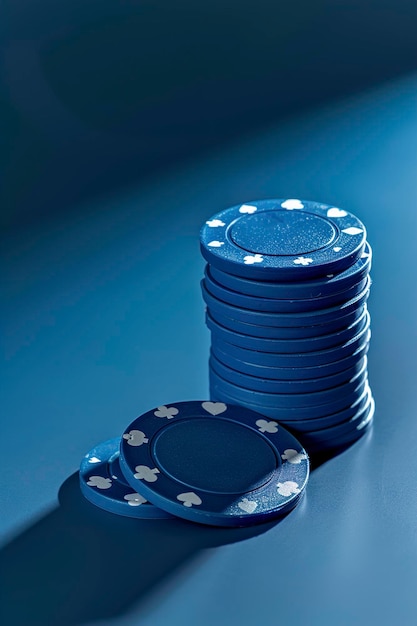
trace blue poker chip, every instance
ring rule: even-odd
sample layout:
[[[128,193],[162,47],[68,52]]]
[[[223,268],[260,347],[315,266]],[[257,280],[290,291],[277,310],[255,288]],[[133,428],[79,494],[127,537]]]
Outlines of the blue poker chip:
[[[165,511],[154,506],[144,497],[135,491],[126,481],[120,468],[119,457],[120,438],[114,438],[98,445],[88,452],[82,460],[79,471],[80,487],[85,498],[98,507],[112,513],[128,517],[148,519],[167,519],[173,517]]]
[[[297,281],[282,283],[275,281],[259,281],[248,279],[221,271],[216,267],[210,265],[210,273],[213,279],[222,286],[231,290],[248,296],[277,299],[305,299],[331,297],[361,282],[370,272],[372,260],[372,248],[366,242],[364,251],[358,260],[344,271],[328,275],[323,278],[311,280],[305,282]]]
[[[349,408],[324,417],[314,418],[303,420],[285,421],[285,426],[292,432],[301,439],[301,433],[323,430],[342,424],[355,419],[355,416],[362,414],[370,404],[372,398],[372,394],[368,383],[365,387],[362,393]]]
[[[321,392],[337,387],[350,381],[357,375],[367,367],[367,357],[365,356],[358,360],[353,366],[346,370],[333,376],[319,378],[308,380],[290,380],[270,379],[252,376],[231,368],[218,360],[214,354],[210,354],[209,367],[213,369],[215,373],[225,380],[240,387],[257,391],[275,394],[301,394]]]
[[[333,418],[337,421],[333,423],[340,423],[352,417],[356,414],[359,404],[366,399],[369,389],[369,384],[365,380],[365,384],[360,386],[352,396],[346,399],[347,405],[343,408],[338,410],[336,402],[329,405],[321,405],[318,407],[304,408],[293,410],[260,405],[246,401],[244,402],[230,396],[222,390],[211,388],[210,395],[213,401],[231,403],[250,409],[279,422],[291,429],[296,430],[298,422],[302,423],[309,420],[313,423],[318,419]]]
[[[213,401],[194,401],[176,403],[158,407],[140,416],[127,427],[121,443],[120,460],[124,475],[132,488],[157,506],[174,515],[200,523],[218,526],[246,526],[278,517],[295,506],[306,486],[309,474],[308,456],[295,437],[275,422],[268,421],[264,416],[244,408]]]
[[[327,440],[333,440],[348,436],[353,432],[362,430],[365,427],[371,422],[374,416],[375,408],[375,403],[371,393],[368,404],[350,419],[342,423],[324,429],[316,430],[312,430],[307,433],[302,434],[303,445],[307,447],[307,443],[320,443]],[[296,436],[300,436],[300,440],[302,436],[297,434]]]
[[[346,328],[355,322],[367,309],[366,303],[350,312],[349,314],[326,323],[320,325],[292,327],[266,326],[243,322],[222,314],[210,308],[209,313],[210,317],[216,322],[229,330],[254,337],[262,337],[274,339],[295,339],[312,338],[340,331]]]
[[[373,413],[371,419],[364,425],[360,429],[356,428],[347,434],[330,439],[330,438],[308,443],[308,452],[312,455],[318,455],[324,452],[328,453],[343,449],[353,444],[363,437],[366,433],[371,431],[374,423]]]
[[[345,380],[345,372],[351,368],[356,367],[358,362],[366,355],[369,349],[369,341],[365,341],[352,355],[338,361],[311,367],[271,367],[244,361],[233,356],[225,350],[221,344],[212,344],[211,349],[211,354],[224,365],[238,372],[257,378],[274,381],[298,384],[304,384],[306,387],[305,391],[312,391],[315,389],[325,389],[339,384]]]
[[[200,238],[202,255],[209,263],[221,270],[239,276],[263,280],[302,281],[347,269],[360,258],[365,248],[366,232],[364,225],[357,217],[340,208],[314,202],[295,199],[273,199],[250,202],[221,211],[208,220],[201,229]]]
[[[308,299],[284,299],[268,298],[257,296],[253,296],[231,290],[218,283],[212,276],[209,266],[206,266],[204,274],[204,286],[211,295],[230,305],[259,312],[280,313],[302,313],[320,310],[342,304],[349,301],[363,291],[367,285],[367,275],[348,289],[340,292],[325,296]]]
[[[370,337],[369,318],[366,323],[356,335],[348,341],[341,345],[323,350],[313,352],[295,353],[283,353],[263,352],[239,346],[229,343],[224,340],[224,336],[212,330],[212,346],[220,348],[224,352],[244,361],[265,366],[288,368],[295,367],[300,367],[304,368],[314,366],[325,365],[332,362],[338,361],[354,353],[363,341],[369,341]]]
[[[262,352],[266,352],[284,354],[290,354],[311,353],[336,347],[342,345],[360,333],[365,327],[369,327],[370,323],[370,317],[368,312],[364,311],[360,317],[351,325],[344,329],[337,332],[316,337],[296,339],[278,339],[254,337],[229,330],[214,321],[208,312],[206,315],[206,322],[208,329],[224,342],[243,347],[252,350],[257,350]]]
[[[360,310],[361,306],[365,304],[369,296],[371,283],[369,275],[366,280],[366,286],[363,291],[354,298],[340,305],[320,310],[301,313],[274,313],[254,311],[249,309],[244,309],[224,302],[210,294],[206,288],[203,279],[201,282],[202,295],[205,302],[210,311],[215,311],[230,318],[257,325],[280,327],[288,327],[309,326],[323,324],[336,320],[349,314]]]
[[[210,386],[218,396],[218,390],[224,391],[228,396],[243,404],[249,403],[264,407],[272,407],[285,415],[284,419],[290,420],[293,414],[297,420],[304,416],[308,418],[313,417],[313,413],[318,412],[318,416],[336,412],[350,405],[354,399],[360,396],[367,382],[367,372],[365,366],[352,380],[335,388],[310,393],[292,394],[271,393],[258,391],[245,387],[241,387],[222,378],[212,367],[209,371]],[[331,409],[324,413],[326,406]]]

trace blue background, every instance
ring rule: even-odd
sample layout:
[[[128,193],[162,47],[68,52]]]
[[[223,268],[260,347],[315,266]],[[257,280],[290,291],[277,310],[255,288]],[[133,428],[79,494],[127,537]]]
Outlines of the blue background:
[[[417,575],[416,420],[417,288],[415,274],[417,129],[411,3],[325,3],[281,7],[265,2],[202,6],[180,3],[175,11],[168,3],[124,3],[122,8],[105,3],[16,3],[5,5],[2,57],[2,213],[3,222],[1,323],[2,327],[0,616],[6,625],[146,624],[275,626],[282,622],[328,625],[416,623],[415,583]],[[377,405],[374,431],[349,450],[313,469],[305,501],[280,523],[239,530],[206,528],[177,520],[152,522],[123,519],[92,508],[79,493],[76,471],[83,454],[100,441],[118,435],[135,416],[157,404],[208,397],[208,339],[199,287],[203,266],[198,244],[199,225],[211,214],[229,205],[263,197],[313,198],[351,210],[365,222],[374,252],[373,285],[370,303],[373,336],[368,370]],[[126,59],[137,69],[137,80],[124,68]]]

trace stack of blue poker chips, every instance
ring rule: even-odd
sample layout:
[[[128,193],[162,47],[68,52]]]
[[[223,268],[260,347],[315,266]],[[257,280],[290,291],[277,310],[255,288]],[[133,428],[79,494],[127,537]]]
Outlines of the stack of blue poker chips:
[[[211,349],[209,363],[210,397],[216,401],[232,402],[254,410],[283,425],[296,435],[310,454],[349,445],[361,437],[372,426],[375,406],[368,381],[367,358],[371,333],[367,303],[370,292],[372,251],[366,239],[366,228],[358,218],[345,210],[329,205],[296,199],[259,200],[235,206],[215,214],[202,227],[200,238],[201,252],[207,263],[201,285],[203,298],[206,304],[206,323],[211,333]]]
[[[91,503],[111,513],[146,520],[171,519],[175,516],[199,523],[220,526],[246,526],[282,517],[296,506],[304,494],[309,475],[309,458],[304,448],[290,432],[276,422],[250,409],[228,403],[207,400],[175,403],[156,407],[138,417],[128,425],[120,437],[101,443],[88,452],[81,462],[79,474],[81,492]]]

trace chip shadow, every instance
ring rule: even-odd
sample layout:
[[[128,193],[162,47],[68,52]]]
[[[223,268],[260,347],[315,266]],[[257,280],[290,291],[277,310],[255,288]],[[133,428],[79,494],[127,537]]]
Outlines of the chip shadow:
[[[199,525],[178,519],[142,520],[123,517],[102,511],[85,500],[80,492],[77,471],[64,482],[59,491],[59,506],[17,537],[0,551],[1,586],[0,622],[8,626],[72,626],[102,620],[110,620],[127,613],[131,607],[145,601],[148,595],[186,563],[203,554],[205,549],[241,541],[268,531],[282,519],[248,528],[218,528]]]

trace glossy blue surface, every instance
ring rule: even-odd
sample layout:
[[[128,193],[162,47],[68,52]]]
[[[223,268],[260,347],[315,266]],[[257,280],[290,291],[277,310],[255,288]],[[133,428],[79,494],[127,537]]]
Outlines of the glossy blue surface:
[[[316,626],[416,625],[415,582],[417,578],[417,503],[412,486],[417,473],[417,401],[415,380],[417,368],[417,295],[414,234],[417,230],[415,175],[416,163],[415,79],[410,77],[278,125],[147,184],[85,207],[73,217],[56,215],[48,224],[34,225],[30,232],[16,232],[3,244],[2,259],[7,271],[0,314],[3,328],[2,400],[1,585],[0,616],[5,624],[125,626],[207,626],[301,624]],[[278,196],[319,197],[354,210],[365,224],[373,247],[372,291],[369,302],[373,331],[368,370],[377,406],[373,429],[350,449],[330,460],[315,463],[304,501],[282,521],[249,529],[215,529],[177,520],[146,521],[117,517],[90,506],[80,494],[76,472],[83,454],[99,441],[120,435],[128,422],[150,406],[176,399],[205,397],[208,392],[207,366],[209,343],[199,285],[204,266],[198,247],[199,225],[217,209],[254,197]]]

